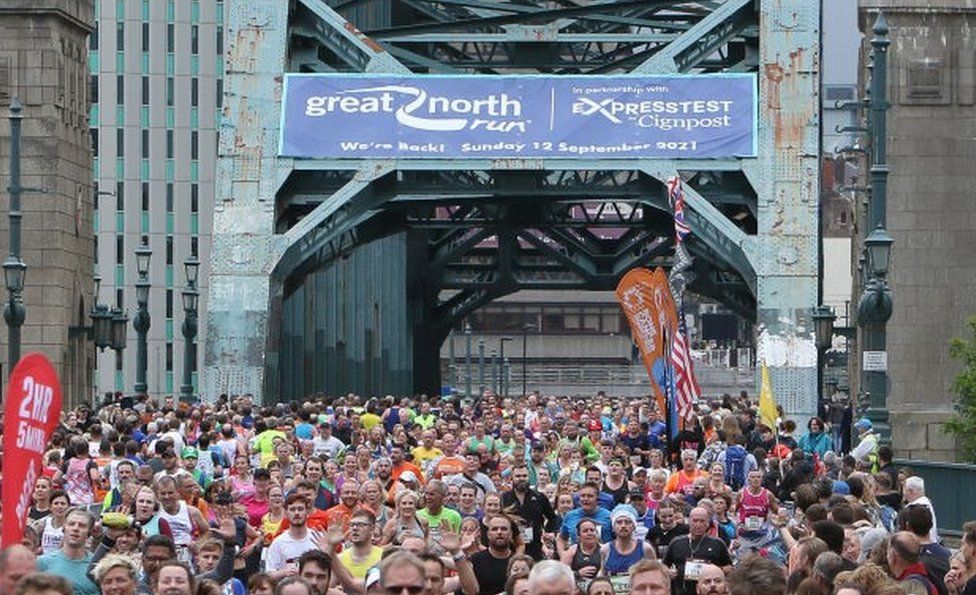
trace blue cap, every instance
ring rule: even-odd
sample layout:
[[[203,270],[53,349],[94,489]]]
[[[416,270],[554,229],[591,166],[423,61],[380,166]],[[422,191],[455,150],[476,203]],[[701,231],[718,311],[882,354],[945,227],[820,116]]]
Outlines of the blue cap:
[[[869,430],[873,428],[873,425],[870,419],[866,418],[861,418],[855,423],[855,428],[863,429],[867,429]]]
[[[850,488],[848,484],[844,481],[834,481],[832,488],[832,493],[842,495],[850,495]]]

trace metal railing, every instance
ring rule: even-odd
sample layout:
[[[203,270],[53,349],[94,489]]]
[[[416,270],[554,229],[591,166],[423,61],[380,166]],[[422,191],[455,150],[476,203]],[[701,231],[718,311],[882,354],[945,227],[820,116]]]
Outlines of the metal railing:
[[[976,465],[956,463],[909,460],[897,460],[893,463],[898,467],[908,467],[918,476],[924,479],[926,494],[932,502],[935,512],[940,535],[949,536],[959,536],[964,523],[970,520],[976,520]]]
[[[582,392],[604,390],[612,394],[619,389],[630,389],[623,392],[636,395],[648,385],[647,373],[643,365],[598,363],[561,364],[555,363],[542,365],[530,363],[526,368],[525,384],[532,389],[548,390],[556,387],[579,388]],[[754,369],[750,367],[734,368],[719,366],[697,365],[696,375],[700,385],[706,393],[723,390],[752,389],[754,384]],[[523,378],[521,365],[513,364],[508,367],[507,383],[512,394],[521,389]],[[456,386],[460,388],[466,387],[465,366],[462,360],[456,364]],[[479,373],[477,364],[473,364],[471,370],[471,382],[473,390],[477,390]],[[485,382],[487,386],[493,386],[492,368],[486,365]]]

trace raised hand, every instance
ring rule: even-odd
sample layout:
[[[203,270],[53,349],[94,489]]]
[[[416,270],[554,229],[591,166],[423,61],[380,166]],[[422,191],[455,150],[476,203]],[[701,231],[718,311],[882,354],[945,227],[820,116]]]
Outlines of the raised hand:
[[[448,520],[446,518],[440,522],[440,530],[441,534],[440,539],[440,544],[444,550],[453,554],[456,553],[464,548],[460,535],[453,531]]]

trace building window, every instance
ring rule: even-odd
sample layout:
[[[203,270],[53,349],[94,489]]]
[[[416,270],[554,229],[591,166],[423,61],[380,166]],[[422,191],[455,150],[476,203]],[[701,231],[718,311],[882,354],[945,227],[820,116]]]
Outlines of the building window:
[[[150,104],[150,80],[148,76],[141,76],[141,104],[145,106]]]
[[[124,264],[124,235],[116,235],[116,264],[120,265]]]
[[[124,182],[117,182],[115,195],[116,199],[116,211],[124,211]]]
[[[191,160],[196,160],[199,158],[198,141],[198,131],[191,131],[191,140],[190,144],[191,154],[190,156]]]
[[[116,128],[116,137],[117,149],[116,153],[117,157],[124,157],[124,129],[120,128]]]
[[[93,255],[95,265],[99,264],[99,247],[98,236],[96,233],[93,238],[93,247],[94,251]]]
[[[91,143],[93,157],[98,157],[98,148],[99,130],[96,128],[90,128],[91,139]]]
[[[116,28],[116,50],[121,53],[124,49],[124,37],[125,31],[123,22],[118,22]]]
[[[223,82],[221,78],[216,81],[216,105],[218,108],[222,107],[223,97]]]
[[[171,24],[167,24],[167,52],[172,54],[175,50],[175,35],[174,24],[170,23]]]
[[[99,25],[96,19],[92,31],[89,37],[89,49],[96,52],[99,48]]]
[[[166,369],[167,372],[172,372],[173,368],[173,345],[171,342],[167,342],[165,347]]]
[[[173,77],[169,77],[166,81],[166,96],[167,106],[174,106],[175,85]]]
[[[117,105],[124,105],[124,75],[117,75],[117,82],[116,95]]]
[[[141,203],[142,211],[149,211],[149,195],[150,191],[148,182],[142,182],[141,187]]]
[[[174,298],[173,291],[174,290],[168,289],[165,292],[165,318],[173,318],[173,302]]]
[[[150,26],[148,22],[142,22],[142,51],[146,52],[150,51]]]
[[[190,38],[191,52],[192,55],[197,55],[199,52],[199,25],[192,25],[190,29],[191,39]]]
[[[174,257],[173,248],[173,236],[166,236],[165,257],[166,261],[166,265],[173,265],[173,255]]]
[[[90,80],[90,90],[91,102],[96,105],[99,101],[99,79],[98,75],[91,75]]]
[[[166,212],[173,212],[174,189],[172,183],[167,183],[166,188]]]
[[[143,129],[141,132],[141,152],[143,160],[149,158],[150,145],[150,141],[149,130]]]
[[[197,107],[199,102],[199,79],[195,78],[191,78],[191,107]]]
[[[174,159],[174,132],[171,130],[166,130],[166,143],[167,159]]]
[[[116,291],[116,299],[115,299],[117,307],[121,308],[124,302],[123,301],[124,297],[122,288],[118,288]]]
[[[219,57],[223,55],[223,46],[224,38],[223,27],[218,25],[216,29],[216,53]]]
[[[121,351],[117,351],[115,354],[115,367],[116,371],[123,371],[123,365],[124,359]]]
[[[192,236],[190,242],[190,251],[192,256],[197,257],[199,256],[199,242],[197,236]]]
[[[199,193],[199,188],[198,184],[191,184],[190,201],[190,213],[198,213]]]

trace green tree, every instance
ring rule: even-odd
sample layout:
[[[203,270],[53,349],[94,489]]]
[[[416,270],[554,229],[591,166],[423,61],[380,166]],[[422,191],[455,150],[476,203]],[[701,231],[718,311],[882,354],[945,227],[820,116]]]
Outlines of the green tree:
[[[976,316],[968,319],[968,324],[973,336],[969,340],[958,338],[951,339],[949,351],[951,357],[962,362],[964,369],[954,378],[953,391],[956,395],[955,404],[956,413],[944,424],[944,431],[955,436],[960,444],[964,460],[968,462],[976,462]]]

